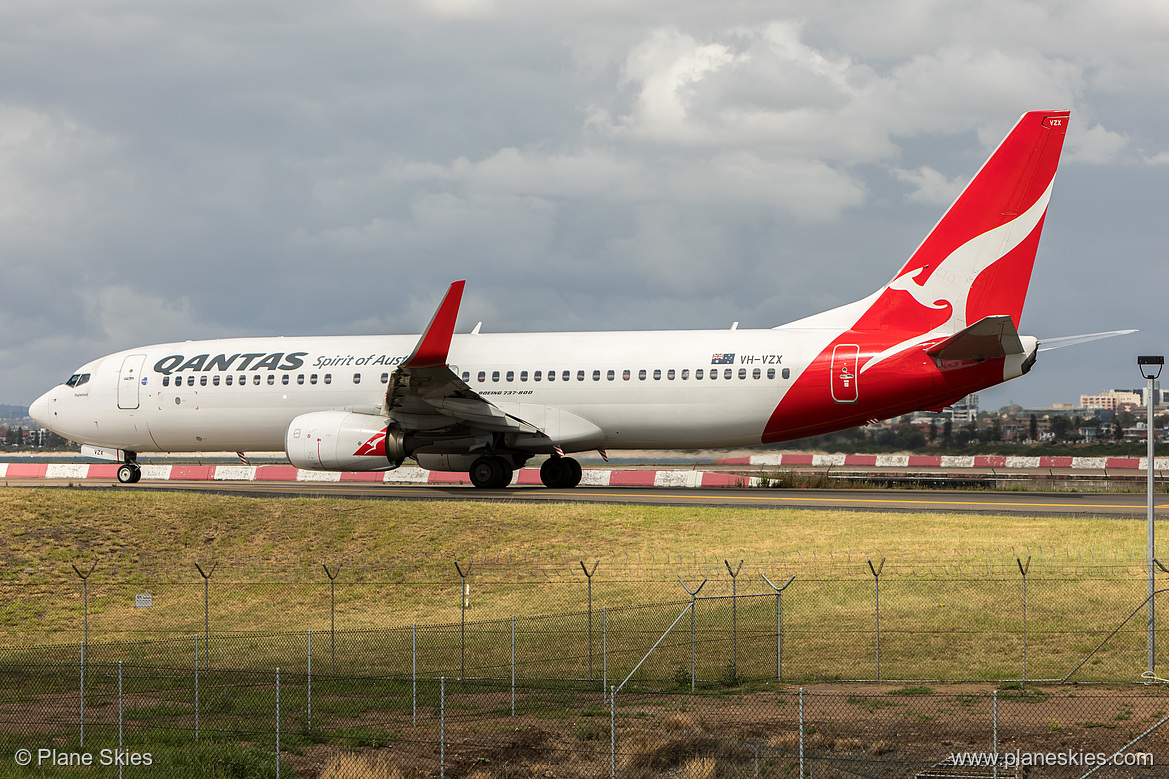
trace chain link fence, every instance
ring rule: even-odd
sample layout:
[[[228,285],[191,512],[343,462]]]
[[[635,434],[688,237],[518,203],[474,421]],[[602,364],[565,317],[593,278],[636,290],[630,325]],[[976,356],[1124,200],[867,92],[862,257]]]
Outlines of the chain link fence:
[[[89,755],[98,774],[353,776],[873,776],[1161,776],[1164,769],[1133,763],[1138,753],[1168,758],[1169,696],[1159,684],[1136,685],[1145,669],[1146,635],[1142,614],[1147,584],[1131,557],[1050,553],[1031,563],[1007,558],[977,566],[938,560],[882,564],[881,559],[757,565],[710,559],[586,567],[576,560],[573,577],[554,566],[491,565],[481,558],[440,579],[422,565],[393,574],[339,566],[313,580],[307,574],[257,582],[222,564],[206,578],[107,581],[100,565],[85,580],[2,582],[0,628],[29,624],[66,639],[45,645],[10,631],[0,651],[0,761],[27,749],[35,769]],[[528,614],[482,619],[482,615],[517,605]],[[240,629],[248,625],[305,626],[282,632]],[[418,613],[442,613],[444,621],[409,619]]]

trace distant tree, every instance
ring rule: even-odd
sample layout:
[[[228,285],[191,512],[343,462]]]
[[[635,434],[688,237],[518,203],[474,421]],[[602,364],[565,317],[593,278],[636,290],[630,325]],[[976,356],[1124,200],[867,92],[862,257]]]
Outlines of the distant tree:
[[[1051,421],[1050,427],[1056,441],[1062,441],[1066,439],[1072,422],[1066,417],[1062,416],[1054,416]]]
[[[930,422],[928,430],[928,440],[931,444],[935,443],[938,436],[938,430],[936,418],[932,418]]]
[[[987,428],[985,440],[990,443],[1002,441],[1002,429],[1001,422],[998,416],[994,416],[989,427]]]
[[[1037,417],[1034,413],[1030,415],[1029,424],[1029,438],[1033,441],[1038,441],[1038,421]]]
[[[952,419],[948,418],[944,421],[942,434],[943,442],[943,446],[948,447],[951,445],[952,437],[952,428],[953,424]]]

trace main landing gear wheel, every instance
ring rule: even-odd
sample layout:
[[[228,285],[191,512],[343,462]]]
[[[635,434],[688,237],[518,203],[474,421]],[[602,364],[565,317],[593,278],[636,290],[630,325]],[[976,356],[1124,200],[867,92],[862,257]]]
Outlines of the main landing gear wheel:
[[[124,484],[129,483],[136,483],[140,481],[141,477],[141,468],[135,463],[123,463],[117,470],[117,477],[119,482]]]
[[[513,474],[513,468],[504,458],[496,456],[483,456],[475,460],[470,468],[469,475],[474,486],[478,488],[499,489],[507,487],[511,482]]]
[[[572,488],[577,486],[582,478],[582,467],[574,458],[568,457],[552,456],[541,465],[540,474],[542,483],[548,488]]]

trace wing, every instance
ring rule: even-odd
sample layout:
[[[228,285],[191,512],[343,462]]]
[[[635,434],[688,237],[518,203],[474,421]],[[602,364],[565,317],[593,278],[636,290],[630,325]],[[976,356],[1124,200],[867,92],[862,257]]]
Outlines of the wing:
[[[403,431],[424,434],[489,432],[542,433],[538,428],[516,417],[507,414],[480,396],[451,370],[447,361],[465,281],[455,281],[450,287],[412,353],[392,374],[388,385],[383,412],[398,423]]]

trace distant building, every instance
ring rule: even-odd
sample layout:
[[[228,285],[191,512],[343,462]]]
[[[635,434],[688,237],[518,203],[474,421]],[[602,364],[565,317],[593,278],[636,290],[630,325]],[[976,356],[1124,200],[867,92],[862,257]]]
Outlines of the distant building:
[[[971,422],[976,420],[979,412],[977,393],[972,393],[965,398],[951,405],[951,413],[950,418],[955,424]]]
[[[1101,409],[1114,412],[1119,410],[1126,405],[1138,406],[1143,404],[1143,392],[1139,390],[1133,390],[1111,389],[1096,395],[1080,395],[1080,408],[1089,409]]]

